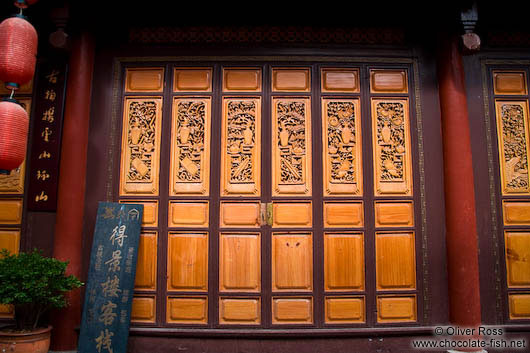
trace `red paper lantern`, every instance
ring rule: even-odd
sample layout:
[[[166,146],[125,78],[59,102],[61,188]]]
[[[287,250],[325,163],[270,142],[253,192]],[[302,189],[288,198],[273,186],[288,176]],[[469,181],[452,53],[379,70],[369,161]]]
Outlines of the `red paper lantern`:
[[[19,85],[22,85],[29,82],[33,77],[35,69],[38,39],[37,33],[34,27],[26,20],[21,16],[17,16],[9,18],[0,23],[0,80],[4,81],[8,89],[17,89]]]
[[[29,124],[29,119],[26,110],[22,107],[13,99],[7,99],[0,102],[0,169],[5,170],[10,170],[18,168],[25,159],[27,143],[27,139]]]
[[[14,3],[14,5],[20,8],[26,8],[30,5],[32,5],[38,1],[39,0],[15,0]]]

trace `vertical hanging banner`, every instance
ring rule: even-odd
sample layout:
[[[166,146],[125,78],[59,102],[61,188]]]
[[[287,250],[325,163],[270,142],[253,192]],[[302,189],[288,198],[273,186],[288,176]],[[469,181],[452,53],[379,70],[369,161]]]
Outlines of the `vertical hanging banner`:
[[[57,206],[57,189],[60,157],[61,135],[63,116],[66,75],[67,65],[65,59],[56,59],[40,63],[36,81],[33,122],[32,130],[31,153],[29,157],[29,181],[27,206],[29,211],[55,211]]]
[[[130,317],[133,296],[138,248],[143,210],[143,204],[123,204],[108,202],[99,202],[97,217],[90,259],[90,265],[86,288],[78,350],[79,353],[126,353],[127,343],[129,333]]]

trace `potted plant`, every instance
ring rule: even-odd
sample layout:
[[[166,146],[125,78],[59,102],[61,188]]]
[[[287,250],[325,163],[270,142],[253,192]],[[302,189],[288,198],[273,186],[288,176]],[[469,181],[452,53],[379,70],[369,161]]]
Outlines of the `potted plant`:
[[[41,252],[37,250],[25,253],[11,254],[6,250],[1,250],[0,255],[0,304],[7,305],[13,305],[15,313],[15,325],[0,330],[0,352],[19,352],[48,353],[50,341],[51,326],[42,327],[42,317],[50,308],[63,308],[68,304],[64,293],[84,285],[74,276],[65,274],[68,262],[63,262],[56,259],[43,256]]]

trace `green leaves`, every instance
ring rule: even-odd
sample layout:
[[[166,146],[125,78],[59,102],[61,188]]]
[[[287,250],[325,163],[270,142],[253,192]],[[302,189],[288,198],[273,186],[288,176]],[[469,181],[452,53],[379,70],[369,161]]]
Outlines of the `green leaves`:
[[[65,274],[68,262],[63,262],[56,259],[42,256],[41,252],[36,249],[29,253],[10,254],[5,250],[0,251],[0,304],[15,304],[16,317],[24,312],[24,316],[36,316],[38,317],[24,319],[24,321],[38,320],[39,316],[51,307],[60,308],[67,306],[67,302],[64,293],[84,285],[74,276]],[[30,323],[24,323],[25,327]],[[32,327],[36,324],[32,322]]]

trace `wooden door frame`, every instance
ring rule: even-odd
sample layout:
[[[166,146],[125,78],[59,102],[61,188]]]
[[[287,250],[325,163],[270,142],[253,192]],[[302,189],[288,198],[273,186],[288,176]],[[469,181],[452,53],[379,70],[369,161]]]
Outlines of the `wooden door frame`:
[[[526,198],[519,196],[503,196],[501,190],[501,178],[500,173],[495,104],[495,99],[499,97],[505,98],[509,96],[494,95],[492,74],[494,70],[510,70],[526,72],[527,88],[530,70],[530,60],[526,57],[513,52],[504,52],[500,53],[487,49],[476,55],[464,57],[465,70],[468,89],[469,105],[473,159],[473,165],[475,172],[475,191],[477,208],[478,227],[480,254],[479,258],[482,308],[482,319],[485,324],[496,325],[506,325],[506,331],[528,331],[529,319],[519,320],[509,320],[509,310],[505,250],[504,230],[517,229],[524,229],[524,226],[504,226],[502,204],[503,198],[517,199]],[[487,178],[478,176],[479,171],[487,171]],[[521,96],[513,96],[512,99],[520,99]]]
[[[290,332],[295,335],[320,335],[407,332],[426,333],[431,325],[447,322],[446,297],[441,294],[446,292],[445,272],[445,247],[443,213],[443,192],[441,180],[441,155],[441,140],[436,131],[439,125],[436,91],[432,92],[434,71],[430,60],[403,57],[397,58],[386,58],[379,56],[364,58],[353,56],[274,56],[270,57],[256,56],[200,56],[154,57],[118,56],[116,52],[105,51],[98,54],[96,67],[93,105],[90,134],[92,143],[89,147],[89,162],[87,190],[96,190],[87,194],[86,206],[85,245],[90,244],[92,227],[95,216],[94,204],[99,200],[117,200],[117,190],[119,150],[121,115],[121,101],[120,86],[124,67],[128,65],[152,65],[159,63],[177,62],[195,66],[202,64],[214,65],[219,62],[231,62],[240,65],[250,66],[255,62],[264,62],[273,61],[280,64],[294,62],[308,66],[315,62],[342,65],[391,65],[406,66],[410,68],[410,80],[414,80],[414,91],[411,95],[410,108],[417,113],[411,115],[411,126],[421,127],[419,134],[413,133],[413,160],[419,160],[420,169],[413,175],[416,185],[423,183],[415,194],[419,206],[415,215],[424,245],[416,248],[417,269],[423,268],[418,287],[422,289],[421,293],[423,304],[427,303],[427,311],[418,314],[418,323],[412,326],[400,324],[369,328],[305,329],[273,330],[247,330],[255,336],[276,336]],[[244,333],[246,329],[165,329],[136,327],[131,329],[131,333],[146,334],[197,335],[228,335],[235,332]],[[425,163],[422,148],[424,141],[428,141],[429,163]],[[170,112],[171,99],[164,98],[164,109]],[[362,102],[363,115],[367,117],[368,102]],[[105,161],[105,168],[101,168],[101,163],[98,159]],[[167,185],[167,181],[162,178],[159,183]],[[168,156],[161,155],[161,160],[167,160]],[[370,159],[364,157],[365,163],[371,163]],[[436,299],[440,305],[431,305]],[[166,69],[166,79],[171,73]],[[170,119],[165,119],[166,129]],[[107,171],[102,176],[101,169]],[[264,109],[268,109],[264,103]]]

